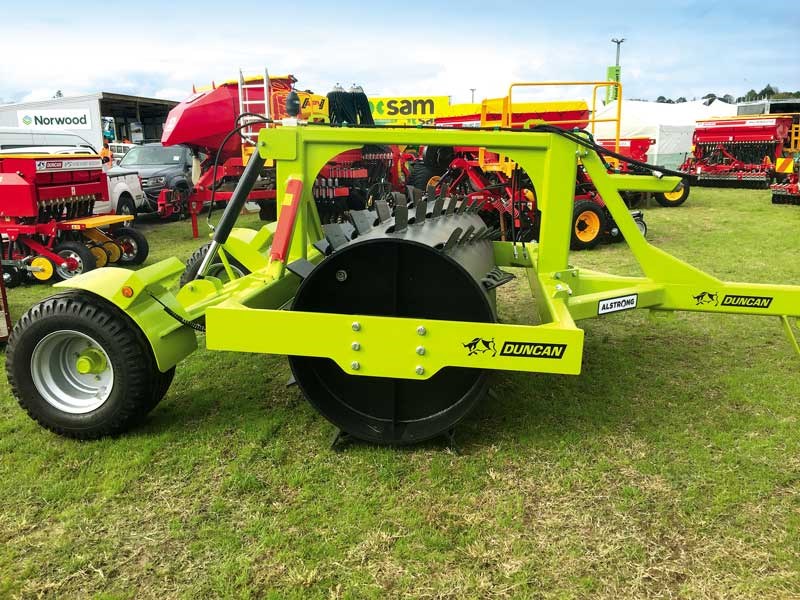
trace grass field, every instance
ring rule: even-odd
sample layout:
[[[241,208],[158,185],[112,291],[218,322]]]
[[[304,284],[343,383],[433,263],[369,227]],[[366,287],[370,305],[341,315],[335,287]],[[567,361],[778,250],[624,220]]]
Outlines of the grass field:
[[[141,428],[118,438],[85,443],[60,438],[40,428],[17,407],[3,376],[0,385],[0,597],[235,598],[800,598],[800,359],[794,356],[777,319],[689,314],[653,321],[642,311],[585,321],[586,349],[581,377],[495,373],[492,395],[457,431],[458,454],[439,441],[404,450],[355,444],[338,453],[328,448],[335,430],[306,403],[297,389],[284,387],[290,371],[283,357],[198,351],[180,365],[170,392]],[[697,189],[680,209],[646,209],[652,243],[724,279],[800,284],[800,207],[770,205],[768,192]],[[148,264],[173,254],[185,259],[196,246],[187,223],[142,225],[153,248]],[[578,265],[631,275],[638,271],[625,245],[613,245],[572,257]],[[500,316],[507,321],[531,321],[534,304],[520,278],[500,291]],[[8,292],[14,317],[52,290],[40,285]]]

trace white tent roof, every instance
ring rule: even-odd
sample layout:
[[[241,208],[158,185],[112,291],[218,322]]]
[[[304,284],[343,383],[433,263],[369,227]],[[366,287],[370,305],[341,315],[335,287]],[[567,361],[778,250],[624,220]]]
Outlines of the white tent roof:
[[[707,118],[731,116],[736,115],[736,106],[716,99],[707,107],[702,100],[674,104],[626,100],[622,100],[621,137],[657,137],[658,126],[690,126],[694,128],[697,120]],[[597,123],[595,127],[595,136],[602,139],[614,137],[615,123]],[[598,119],[615,118],[618,102],[614,101],[599,109],[596,116]]]

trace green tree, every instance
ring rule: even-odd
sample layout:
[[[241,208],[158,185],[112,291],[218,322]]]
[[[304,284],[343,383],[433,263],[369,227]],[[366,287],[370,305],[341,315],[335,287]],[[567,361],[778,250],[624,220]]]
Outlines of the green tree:
[[[54,98],[62,98],[63,96],[63,94],[61,90],[57,90],[53,97]]]
[[[759,92],[759,96],[763,98],[767,98],[768,99],[773,97],[778,91],[777,87],[774,87],[767,83],[766,87]]]

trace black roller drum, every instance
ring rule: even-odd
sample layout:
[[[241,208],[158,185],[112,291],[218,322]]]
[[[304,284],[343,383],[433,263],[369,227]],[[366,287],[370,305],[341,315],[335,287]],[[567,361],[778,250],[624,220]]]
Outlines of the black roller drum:
[[[421,209],[398,207],[394,218],[381,222],[376,212],[362,211],[354,215],[356,228],[339,225],[325,227],[334,251],[312,271],[298,289],[293,306],[297,311],[389,316],[459,321],[492,322],[496,320],[494,288],[483,279],[495,269],[490,233],[473,209],[457,208],[454,200],[446,211],[441,199],[437,202],[418,201]],[[415,380],[349,375],[331,359],[293,356],[289,360],[297,383],[317,410],[341,430],[361,439],[379,443],[404,444],[419,442],[447,431],[465,416],[487,392],[487,373],[480,369],[448,367],[426,380]],[[325,331],[318,335],[324,341]]]

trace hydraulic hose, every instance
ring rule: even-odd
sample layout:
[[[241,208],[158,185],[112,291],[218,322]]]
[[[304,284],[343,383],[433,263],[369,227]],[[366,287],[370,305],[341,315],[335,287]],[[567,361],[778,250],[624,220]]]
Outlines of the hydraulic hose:
[[[241,135],[241,131],[245,128],[253,124],[254,121],[240,125],[230,131],[226,136],[216,152],[213,164],[213,171],[215,179],[221,156],[221,152],[232,136],[238,133]],[[257,118],[259,123],[270,124],[274,122],[272,119],[268,119],[255,113],[245,112],[237,116],[236,123],[243,117],[252,117]],[[216,185],[211,188],[211,194],[209,211],[207,217],[207,222],[212,231],[214,228],[211,224],[211,217],[213,212],[215,200]]]

